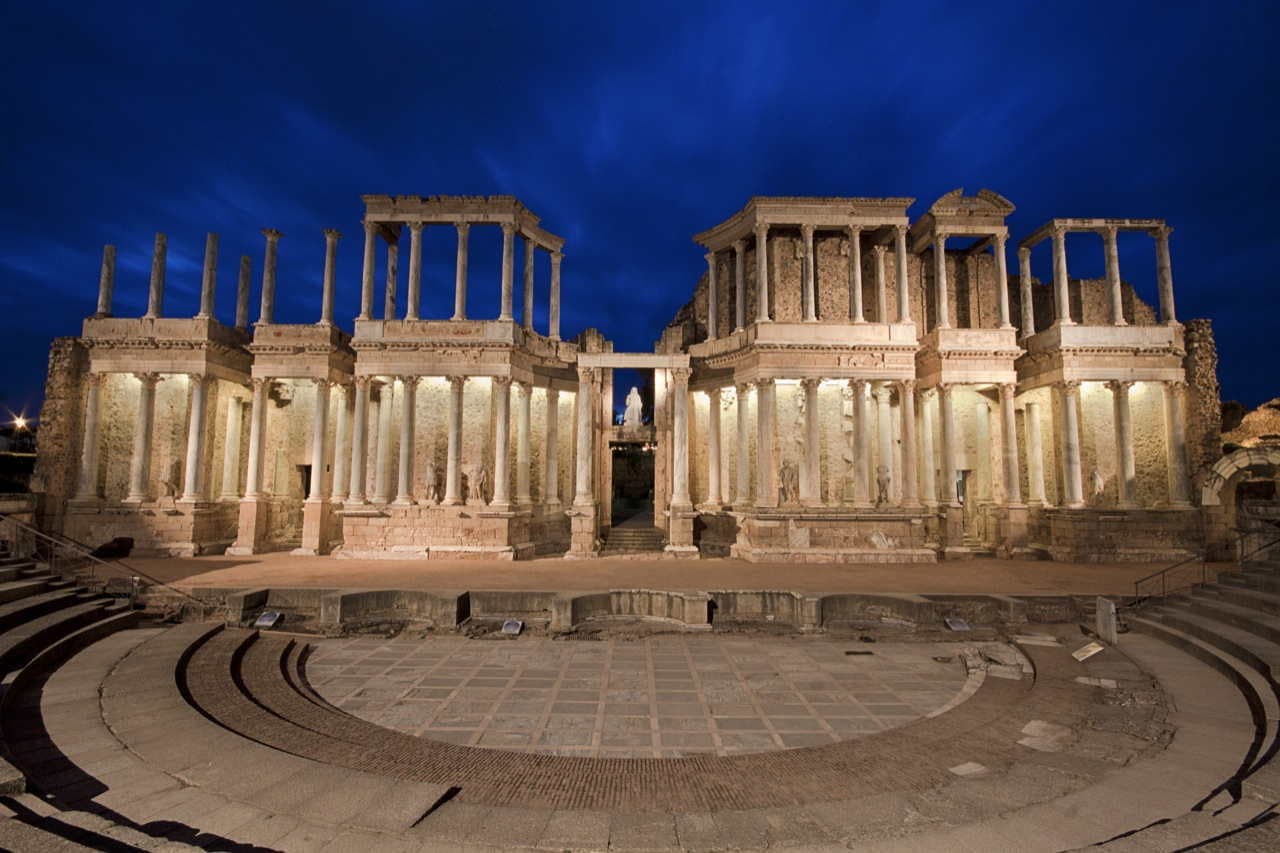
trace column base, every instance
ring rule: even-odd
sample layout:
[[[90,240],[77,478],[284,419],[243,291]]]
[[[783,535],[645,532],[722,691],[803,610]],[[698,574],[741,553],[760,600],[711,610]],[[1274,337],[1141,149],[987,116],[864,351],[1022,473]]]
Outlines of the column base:
[[[268,520],[269,502],[255,497],[247,497],[240,502],[237,534],[236,541],[224,552],[230,556],[250,556],[262,552],[264,543]]]
[[[399,496],[389,505],[397,507],[410,507],[416,505],[417,503],[413,498],[408,496],[402,497]]]
[[[599,543],[597,531],[598,506],[594,503],[575,503],[566,513],[571,519],[571,537],[569,551],[564,555],[568,559],[578,559],[593,558],[599,556]]]
[[[335,505],[321,499],[309,500],[303,504],[303,524],[300,547],[291,552],[296,555],[317,556],[329,554],[334,537]]]

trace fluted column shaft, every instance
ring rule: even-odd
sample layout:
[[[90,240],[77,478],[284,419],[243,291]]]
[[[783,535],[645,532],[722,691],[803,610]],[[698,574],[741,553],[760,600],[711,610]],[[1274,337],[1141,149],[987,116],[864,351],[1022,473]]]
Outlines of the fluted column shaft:
[[[533,326],[534,302],[534,268],[536,244],[532,239],[524,237],[525,249],[523,276],[523,299],[522,326],[526,329],[532,330]]]
[[[323,485],[325,464],[327,456],[327,431],[329,400],[329,382],[325,379],[314,379],[314,395],[311,449],[311,466],[308,501],[322,501],[324,497]]]
[[[364,222],[364,244],[362,265],[361,308],[357,319],[371,319],[373,310],[375,254],[376,248],[376,225],[371,222]]]
[[[337,395],[334,462],[331,490],[331,499],[336,502],[345,501],[349,489],[348,466],[350,458],[350,450],[349,446],[351,425],[351,418],[349,406],[349,389],[347,384],[338,384],[336,388]]]
[[[671,506],[685,508],[691,505],[688,483],[689,436],[688,423],[688,381],[690,373],[689,368],[672,368],[671,373],[672,382],[671,391],[674,403],[673,412],[673,466]]]
[[[750,423],[747,416],[747,398],[750,386],[744,383],[736,385],[735,403],[736,409],[737,437],[736,482],[735,503],[740,506],[749,506],[753,500],[750,491]]]
[[[934,239],[934,248],[935,280],[936,328],[950,328],[949,309],[949,298],[947,281],[945,247],[947,236],[944,232],[935,232]]]
[[[938,387],[939,415],[941,423],[942,463],[942,503],[947,506],[959,506],[956,478],[955,453],[956,443],[958,437],[953,405],[952,386],[941,383]]]
[[[756,497],[758,506],[767,507],[777,506],[777,467],[774,449],[776,430],[776,385],[774,379],[762,379],[757,382],[757,484]]]
[[[374,492],[372,499],[374,503],[385,504],[390,500],[390,468],[393,448],[391,441],[395,392],[394,381],[388,380],[380,388],[378,405],[377,442],[374,477]]]
[[[266,408],[266,399],[270,386],[270,380],[255,377],[252,381],[252,396],[250,414],[250,430],[245,492],[245,498],[256,498],[261,496],[262,463]]]
[[[115,245],[104,245],[103,257],[101,266],[97,307],[95,317],[111,317],[115,273],[116,249]]]
[[[203,499],[201,473],[203,453],[205,404],[207,377],[199,374],[188,374],[190,392],[189,397],[188,429],[182,500],[194,502]]]
[[[513,224],[502,224],[503,238],[502,260],[501,271],[501,295],[500,320],[513,320],[513,299],[514,245],[515,229]]]
[[[1031,267],[1031,252],[1029,248],[1020,247],[1018,251],[1021,301],[1021,309],[1022,325],[1020,339],[1024,341],[1035,333],[1034,302]]]
[[[450,394],[448,420],[446,483],[445,505],[457,505],[462,503],[461,494],[461,436],[463,420],[463,398],[466,376],[449,376],[448,380],[450,384]]]
[[[851,413],[852,417],[852,445],[854,477],[853,482],[853,502],[856,507],[865,507],[870,505],[869,492],[866,401],[867,395],[867,381],[859,379],[849,381],[852,399]]]
[[[762,223],[755,226],[757,273],[757,289],[758,301],[756,318],[757,322],[770,322],[769,302],[768,245],[768,225]]]
[[[1129,394],[1132,382],[1120,381],[1114,381],[1106,383],[1112,395],[1116,436],[1117,462],[1117,504],[1125,508],[1134,504],[1136,484],[1136,466],[1134,454],[1132,424]]]
[[[100,390],[104,374],[90,373],[86,377],[87,388],[82,439],[82,449],[81,462],[75,497],[79,499],[92,499],[98,496],[97,480],[99,451],[99,428]]]
[[[592,439],[592,386],[595,375],[595,368],[577,368],[579,380],[576,401],[577,426],[576,437],[575,505],[591,505],[594,500],[591,473]]]
[[[888,313],[885,256],[888,247],[878,244],[873,247],[876,296],[876,319],[878,323],[891,323]]]
[[[899,383],[902,453],[902,482],[901,486],[902,504],[907,507],[916,507],[920,505],[918,490],[918,470],[916,430],[916,383],[910,379]]]
[[[1112,324],[1118,326],[1127,325],[1123,312],[1123,294],[1119,267],[1118,248],[1118,229],[1114,227],[1107,227],[1102,230],[1101,234],[1104,240],[1105,262],[1106,276],[1108,284],[1111,320]]]
[[[708,390],[708,422],[707,445],[708,481],[706,504],[711,505],[719,505],[721,501],[721,394],[719,387]]]
[[[240,259],[237,287],[235,322],[236,327],[242,330],[247,330],[249,323],[249,309],[251,282],[251,258],[247,255],[242,255]]]
[[[739,240],[733,243],[735,254],[735,331],[739,331],[745,328],[746,322],[745,264],[745,241]]]
[[[1079,382],[1068,382],[1057,385],[1061,397],[1063,417],[1064,487],[1065,504],[1070,507],[1079,507],[1084,505],[1080,441],[1080,431],[1077,393]]]
[[[413,492],[415,437],[415,402],[418,377],[414,375],[405,375],[400,377],[401,385],[401,416],[396,504],[403,506],[414,504]]]
[[[708,265],[707,327],[707,337],[712,340],[717,337],[718,303],[717,294],[716,267],[716,256],[714,252],[707,252],[704,257]]]
[[[213,318],[215,311],[216,271],[218,247],[218,234],[210,232],[206,236],[206,243],[203,267],[200,306],[197,318]]]
[[[892,427],[891,392],[887,385],[882,384],[874,390],[874,395],[877,411],[877,428],[879,464],[887,469],[890,480],[890,489],[891,493],[896,490],[897,472],[894,462]],[[877,479],[879,475],[878,469],[876,473]]]
[[[559,251],[553,251],[550,256],[551,264],[549,325],[548,337],[555,342],[561,339],[560,322],[561,296],[560,292],[561,282],[561,268],[563,253]]]
[[[862,260],[860,236],[861,232],[861,226],[848,226],[849,253],[850,321],[854,323],[862,323],[866,321],[862,288]]]
[[[422,250],[421,245],[424,224],[420,222],[411,222],[409,226],[410,234],[410,253],[405,314],[406,320],[416,320],[420,318]]]
[[[1024,412],[1027,447],[1029,500],[1035,504],[1043,506],[1046,502],[1046,497],[1041,429],[1040,403],[1027,401]]]
[[[936,394],[921,397],[921,427],[922,483],[924,495],[923,502],[928,507],[936,507],[939,503],[936,477],[937,461],[934,446]]]
[[[167,247],[167,239],[164,233],[156,233],[155,238],[149,284],[148,306],[145,317],[150,318],[157,318],[163,315],[163,302]]]
[[[910,292],[908,278],[908,265],[906,239],[907,233],[907,225],[897,225],[895,231],[896,279],[898,302],[898,319],[900,323],[911,322],[910,303]]]
[[[1166,420],[1167,430],[1167,444],[1169,459],[1169,491],[1171,504],[1180,507],[1190,505],[1184,408],[1185,382],[1166,382],[1165,387]]]
[[[395,320],[398,283],[398,239],[387,242],[386,253],[386,267],[383,320]]]
[[[804,469],[805,475],[801,482],[800,500],[807,505],[821,505],[820,447],[818,393],[820,380],[816,378],[806,378],[801,382],[805,404],[805,448]]]
[[[999,397],[1001,410],[1002,442],[1005,488],[1005,505],[1022,505],[1021,481],[1019,466],[1019,454],[1017,440],[1016,415],[1014,405],[1015,385],[1006,383],[999,386]]]
[[[336,261],[337,243],[342,234],[335,229],[324,229],[323,234],[325,238],[325,258],[323,276],[321,313],[320,322],[324,324],[332,324],[334,320],[334,304],[336,288]]]
[[[1157,269],[1161,322],[1167,325],[1177,323],[1171,269],[1171,262],[1169,244],[1169,238],[1173,229],[1168,226],[1164,226],[1152,233],[1156,241]]]
[[[352,427],[350,485],[347,502],[351,504],[365,504],[366,488],[367,437],[368,427],[370,387],[372,382],[372,376],[356,376],[355,381],[355,398]]]
[[[544,503],[551,508],[560,505],[558,455],[559,391],[554,388],[548,388],[546,398],[547,416],[545,432],[546,449],[544,455],[545,472],[544,476],[543,497]]]
[[[232,396],[228,400],[225,430],[223,464],[220,500],[234,500],[240,497],[239,467],[241,440],[243,407],[240,398]]]
[[[1001,329],[1009,329],[1014,327],[1011,322],[1009,298],[1009,288],[1006,251],[1007,235],[999,234],[994,238],[993,251],[995,256],[996,276],[998,292],[999,323]]]
[[[494,477],[492,506],[504,510],[510,507],[510,403],[512,382],[510,377],[494,377],[492,381],[495,411],[494,470]]]
[[[278,244],[282,234],[276,229],[263,229],[262,233],[266,239],[265,253],[260,308],[259,323],[270,324],[274,322],[274,313],[278,249]]]
[[[516,503],[522,508],[532,505],[531,482],[531,411],[532,387],[529,383],[517,382],[516,388]]]
[[[1056,303],[1055,317],[1057,322],[1063,325],[1070,325],[1075,323],[1070,316],[1070,304],[1069,281],[1065,245],[1065,228],[1058,227],[1053,230],[1052,242],[1054,257],[1054,287]]]
[[[803,295],[804,322],[816,322],[816,303],[814,257],[813,241],[814,237],[814,226],[805,224],[801,228],[804,250]]]
[[[455,277],[455,307],[452,320],[466,320],[468,260],[469,223],[457,223],[455,227],[457,232],[457,247]]]

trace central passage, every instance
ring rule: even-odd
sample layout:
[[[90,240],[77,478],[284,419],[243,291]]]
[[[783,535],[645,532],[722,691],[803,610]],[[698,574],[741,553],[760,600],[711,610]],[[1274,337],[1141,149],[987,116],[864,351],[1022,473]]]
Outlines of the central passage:
[[[703,753],[729,755],[827,744],[900,726],[968,698],[979,682],[966,676],[959,643],[864,643],[818,638],[665,635],[640,639],[565,642],[527,636],[511,642],[460,638],[331,640],[318,643],[305,671],[324,699],[352,714],[386,727],[438,740],[474,746],[573,756],[654,758]]]

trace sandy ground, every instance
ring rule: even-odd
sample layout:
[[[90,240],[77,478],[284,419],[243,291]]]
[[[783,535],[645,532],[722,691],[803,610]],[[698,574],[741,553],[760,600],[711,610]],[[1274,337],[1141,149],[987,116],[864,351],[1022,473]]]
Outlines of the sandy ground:
[[[1042,561],[979,559],[931,564],[896,564],[810,565],[786,563],[750,563],[734,559],[674,560],[597,559],[575,560],[548,558],[517,562],[489,561],[437,561],[347,560],[276,553],[244,558],[221,557],[130,559],[125,562],[157,580],[180,587],[294,587],[583,591],[628,588],[648,588],[678,591],[707,591],[733,589],[779,589],[810,593],[861,592],[1035,594],[1132,594],[1134,581],[1169,565],[1126,563],[1083,564]],[[1232,564],[1210,564],[1209,571],[1233,568]],[[1198,574],[1199,564],[1187,568]]]

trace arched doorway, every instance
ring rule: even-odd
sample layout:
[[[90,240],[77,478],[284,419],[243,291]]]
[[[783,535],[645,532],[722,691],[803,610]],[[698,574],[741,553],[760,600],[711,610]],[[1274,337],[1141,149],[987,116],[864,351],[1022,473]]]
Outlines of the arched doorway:
[[[1272,540],[1280,538],[1280,455],[1279,446],[1240,449],[1218,460],[1209,471],[1201,486],[1201,504],[1206,513],[1210,535],[1209,548],[1217,558],[1234,558],[1241,554],[1248,554]]]

